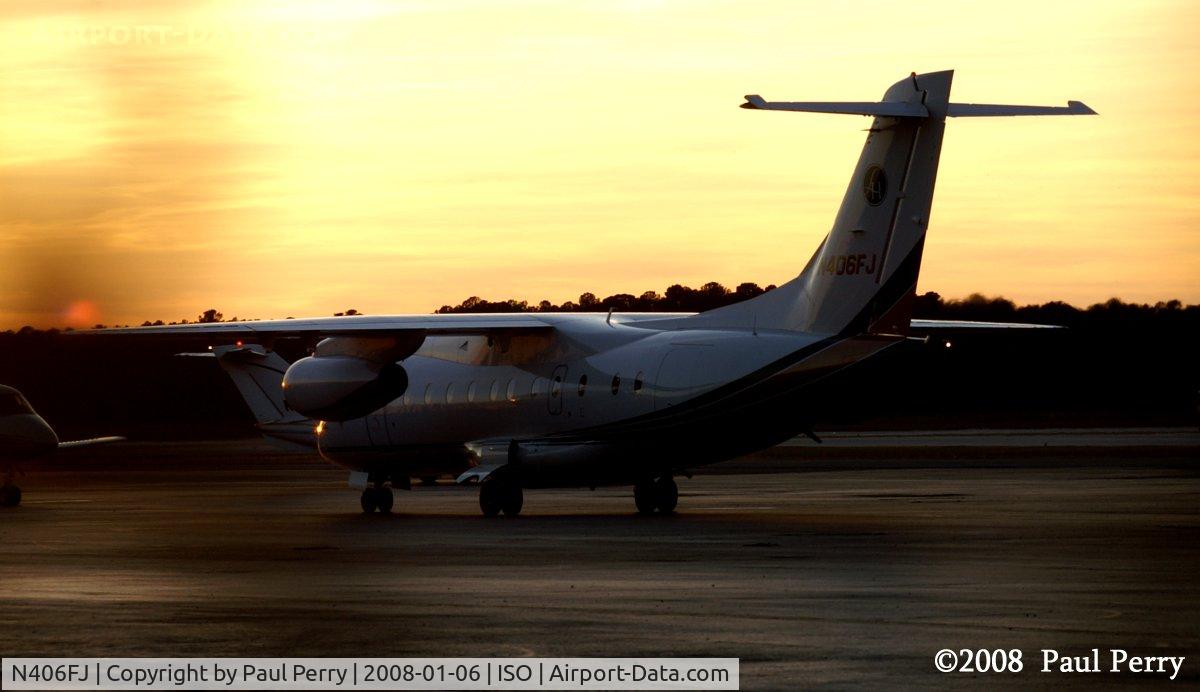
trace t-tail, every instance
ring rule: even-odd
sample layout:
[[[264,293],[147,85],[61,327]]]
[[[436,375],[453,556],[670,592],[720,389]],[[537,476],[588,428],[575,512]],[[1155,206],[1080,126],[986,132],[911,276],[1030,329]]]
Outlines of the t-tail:
[[[780,329],[832,335],[879,334],[907,336],[933,198],[946,117],[1095,114],[1090,108],[1075,100],[1062,107],[950,103],[953,70],[919,75],[915,73],[889,87],[880,102],[769,102],[756,95],[747,96],[743,109],[851,114],[875,117],[831,229],[801,274],[778,288],[749,301],[703,313],[684,320],[688,327]]]

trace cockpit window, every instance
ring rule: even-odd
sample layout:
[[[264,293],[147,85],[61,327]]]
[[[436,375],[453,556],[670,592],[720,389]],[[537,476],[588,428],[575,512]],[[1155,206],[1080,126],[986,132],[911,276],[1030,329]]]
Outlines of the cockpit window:
[[[18,393],[0,393],[0,415],[9,415],[32,414],[33,410],[23,396]]]

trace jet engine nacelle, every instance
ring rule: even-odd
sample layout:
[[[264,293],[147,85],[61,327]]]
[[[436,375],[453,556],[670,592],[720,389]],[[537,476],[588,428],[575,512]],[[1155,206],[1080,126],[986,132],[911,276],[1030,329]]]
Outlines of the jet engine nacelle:
[[[403,367],[394,362],[380,363],[358,357],[337,355],[329,356],[317,355],[298,360],[287,369],[282,382],[285,403],[293,410],[314,419],[332,421],[344,421],[366,416],[404,394],[408,385],[408,377]]]

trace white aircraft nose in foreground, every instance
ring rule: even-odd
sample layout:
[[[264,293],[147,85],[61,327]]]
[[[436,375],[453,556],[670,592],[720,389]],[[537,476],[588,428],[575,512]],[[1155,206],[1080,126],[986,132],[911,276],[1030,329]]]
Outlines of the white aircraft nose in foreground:
[[[803,431],[822,404],[814,388],[846,368],[904,342],[912,326],[935,330],[945,323],[911,320],[910,304],[916,290],[946,117],[1094,114],[1082,103],[1045,107],[950,103],[951,71],[909,76],[888,88],[881,102],[771,102],[748,95],[744,109],[856,114],[875,118],[831,229],[798,277],[754,299],[699,314],[467,314],[347,317],[103,330],[105,334],[202,336],[260,342],[252,346],[220,346],[213,353],[234,377],[266,434],[303,442],[313,422],[321,455],[352,470],[351,479],[362,486],[362,509],[389,511],[394,500],[388,485],[408,487],[409,477],[463,472],[459,481],[480,480],[480,505],[485,515],[520,513],[524,488],[632,484],[640,512],[672,512],[678,503],[674,473],[770,447]],[[312,355],[289,364],[269,350],[275,338],[320,339]]]
[[[9,507],[19,505],[22,496],[21,489],[14,484],[18,464],[38,460],[51,455],[60,449],[75,448],[89,445],[120,441],[122,437],[104,437],[78,441],[60,442],[52,428],[32,407],[19,391],[11,387],[0,385],[0,469],[3,473],[3,481],[0,485],[0,507]]]

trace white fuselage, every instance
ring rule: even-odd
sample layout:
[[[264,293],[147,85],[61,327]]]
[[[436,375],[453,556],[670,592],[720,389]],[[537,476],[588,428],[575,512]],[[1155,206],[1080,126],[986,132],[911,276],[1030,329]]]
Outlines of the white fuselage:
[[[687,465],[706,463],[777,443],[780,435],[795,435],[806,421],[789,397],[815,378],[873,354],[896,339],[840,339],[788,331],[662,329],[670,315],[545,315],[555,328],[550,334],[517,336],[502,342],[485,336],[429,337],[417,352],[400,362],[409,377],[404,395],[364,418],[319,425],[319,444],[324,457],[357,469],[406,464],[414,470],[453,472],[472,463],[507,462],[512,442],[533,447],[549,444],[561,453],[564,446],[585,449],[593,465],[619,461],[607,457],[627,455],[633,440],[642,455],[694,446],[714,424],[762,424],[768,434],[744,437],[746,443],[728,452],[713,447],[711,458],[690,453]],[[613,472],[622,478],[636,467]]]

